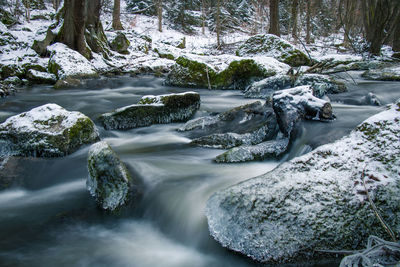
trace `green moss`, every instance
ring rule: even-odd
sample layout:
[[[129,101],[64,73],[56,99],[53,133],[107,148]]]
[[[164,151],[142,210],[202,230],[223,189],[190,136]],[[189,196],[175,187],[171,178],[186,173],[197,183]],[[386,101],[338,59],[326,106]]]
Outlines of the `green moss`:
[[[312,63],[310,59],[302,52],[298,50],[292,50],[287,53],[287,55],[283,56],[283,62],[291,66],[296,67],[306,65],[311,65]]]
[[[244,59],[246,60],[235,61],[231,62],[227,69],[216,75],[213,85],[218,88],[223,88],[244,89],[252,80],[256,79],[260,79],[275,75],[275,73],[268,73],[261,65],[257,64],[254,60],[250,59]]]

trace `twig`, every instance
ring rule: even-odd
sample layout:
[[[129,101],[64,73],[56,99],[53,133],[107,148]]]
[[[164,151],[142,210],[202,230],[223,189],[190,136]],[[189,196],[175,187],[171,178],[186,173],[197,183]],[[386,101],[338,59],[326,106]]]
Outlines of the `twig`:
[[[390,236],[392,238],[393,242],[397,242],[397,241],[393,232],[389,226],[386,223],[381,216],[377,208],[373,202],[370,196],[365,183],[365,169],[363,169],[361,178],[365,189],[368,200],[375,214],[384,228]]]
[[[309,52],[305,45],[301,40],[295,33],[294,36],[294,37],[299,40],[306,52],[310,60],[310,62],[314,62],[313,61]]]

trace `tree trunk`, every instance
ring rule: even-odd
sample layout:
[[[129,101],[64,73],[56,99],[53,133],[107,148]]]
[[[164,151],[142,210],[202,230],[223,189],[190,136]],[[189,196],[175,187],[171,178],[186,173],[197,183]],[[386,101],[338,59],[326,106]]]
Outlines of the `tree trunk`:
[[[306,13],[306,43],[309,44],[311,43],[310,37],[311,27],[311,0],[307,0]]]
[[[280,36],[279,23],[279,0],[270,0],[270,26],[269,33],[272,34],[279,36]]]
[[[112,27],[114,30],[122,30],[124,29],[120,20],[120,0],[114,0],[113,14],[113,18]]]
[[[292,38],[293,36],[294,40],[297,40],[297,34],[298,28],[297,24],[298,16],[298,11],[299,1],[297,0],[292,0],[292,11],[291,9],[292,17]]]
[[[30,20],[30,0],[25,0],[25,6],[26,10],[25,10],[26,12],[25,13],[26,19],[29,24]]]
[[[85,1],[77,0],[65,0],[64,5],[65,10],[64,19],[64,23],[59,37],[60,39],[59,41],[65,44],[72,49],[77,51],[83,55],[88,58],[90,57],[90,51],[87,50],[85,39],[85,11],[86,7],[85,5]]]
[[[108,49],[107,40],[100,20],[101,2],[100,0],[86,0],[87,2],[86,7],[87,5],[86,28],[86,33],[85,35],[87,43],[92,50],[94,52],[103,54],[103,56],[107,57],[107,53],[106,53]]]
[[[217,0],[217,5],[216,22],[216,27],[217,43],[217,49],[221,49],[220,34],[221,27],[220,22],[220,0]]]
[[[205,11],[205,0],[202,0],[201,4],[202,6],[201,5],[202,17],[202,33],[204,36],[205,32],[205,18],[206,20]]]
[[[393,51],[396,52],[400,52],[400,16],[398,16],[396,21],[396,25],[394,29],[393,36]]]
[[[366,0],[362,2],[362,6],[364,21],[364,26],[366,38],[367,42],[370,44],[369,51],[372,55],[380,55],[381,47],[386,36],[386,32],[385,31],[388,27],[399,14],[400,6],[399,8],[398,0]]]
[[[158,31],[161,32],[162,32],[162,20],[163,4],[162,0],[157,0],[157,4],[156,6],[157,10],[158,22]]]
[[[57,11],[59,9],[60,5],[60,0],[54,0],[52,1],[53,5],[53,8]]]

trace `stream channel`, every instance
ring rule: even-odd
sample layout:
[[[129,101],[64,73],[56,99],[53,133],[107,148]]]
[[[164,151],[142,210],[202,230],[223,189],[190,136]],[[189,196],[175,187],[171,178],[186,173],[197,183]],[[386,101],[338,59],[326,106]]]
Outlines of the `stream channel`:
[[[211,160],[224,150],[193,147],[185,134],[175,130],[184,124],[177,123],[139,128],[126,131],[105,131],[96,118],[101,114],[117,108],[135,103],[144,95],[195,91],[201,94],[201,106],[195,117],[207,115],[211,112],[221,112],[240,105],[256,101],[255,99],[244,99],[240,91],[172,88],[162,84],[162,79],[150,76],[124,77],[91,80],[84,88],[56,90],[48,86],[35,86],[22,89],[15,95],[0,100],[0,122],[11,116],[46,103],[56,103],[70,111],[79,110],[94,120],[99,130],[102,139],[108,142],[135,176],[141,181],[142,196],[129,210],[114,216],[105,214],[97,209],[86,188],[88,145],[70,155],[62,158],[10,158],[0,171],[0,266],[135,266],[142,267],[165,266],[177,267],[218,266],[264,266],[224,249],[210,237],[204,212],[207,199],[215,191],[270,171],[281,162],[271,160],[237,164],[216,164]],[[348,81],[349,92],[330,96],[337,119],[331,123],[311,122],[304,123],[302,134],[282,161],[300,155],[313,147],[334,141],[347,134],[362,121],[384,109],[384,105],[393,102],[400,97],[400,82],[373,82],[360,79],[358,73],[351,73],[358,84]],[[382,107],[361,105],[359,100],[369,92],[376,94],[382,103]],[[339,259],[315,262],[308,266],[338,266]]]

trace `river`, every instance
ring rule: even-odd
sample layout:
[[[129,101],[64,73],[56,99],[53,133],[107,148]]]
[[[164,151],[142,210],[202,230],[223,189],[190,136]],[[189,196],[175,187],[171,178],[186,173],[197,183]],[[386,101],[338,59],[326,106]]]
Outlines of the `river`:
[[[97,124],[101,137],[109,143],[136,177],[141,181],[141,196],[129,210],[117,215],[108,215],[99,211],[86,189],[85,184],[88,173],[86,164],[88,145],[67,157],[46,159],[38,158],[11,158],[0,171],[0,260],[0,266],[136,266],[140,267],[161,266],[181,267],[192,266],[263,266],[224,249],[209,236],[204,210],[207,199],[213,192],[269,171],[278,165],[278,161],[268,161],[239,164],[215,164],[211,160],[223,150],[192,147],[186,135],[175,130],[183,124],[156,125],[124,131],[105,131],[97,119],[100,114],[127,105],[135,103],[144,95],[182,92],[188,89],[163,86],[162,79],[149,76],[130,77],[126,76],[91,81],[87,85],[77,89],[56,90],[48,86],[35,86],[25,88],[13,96],[0,100],[0,123],[8,117],[47,103],[56,103],[69,110],[78,110],[92,118]],[[382,107],[359,105],[358,100],[369,92],[375,93],[385,105],[400,98],[400,84],[395,82],[369,82],[357,78],[360,73],[352,73],[357,83],[348,82],[349,92],[340,95],[330,96],[337,119],[330,123],[310,122],[304,123],[302,133],[289,153],[283,160],[299,155],[319,145],[334,141],[348,133],[360,122],[383,109]],[[204,89],[189,90],[200,92],[202,103],[196,117],[213,112],[219,112],[256,100],[243,98],[240,91],[212,91]],[[314,263],[309,266],[337,266],[338,259]]]

